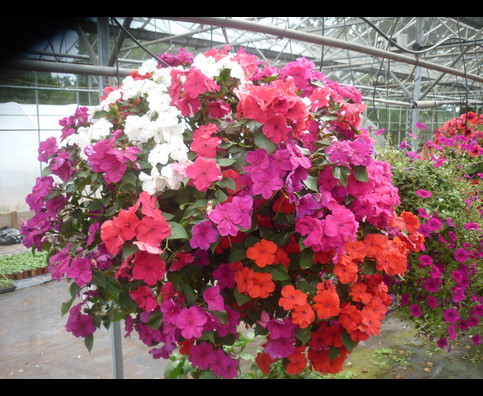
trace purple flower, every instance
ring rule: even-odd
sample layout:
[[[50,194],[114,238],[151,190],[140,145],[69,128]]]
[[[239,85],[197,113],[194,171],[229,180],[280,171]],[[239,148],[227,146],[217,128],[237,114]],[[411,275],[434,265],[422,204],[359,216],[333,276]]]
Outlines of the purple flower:
[[[241,218],[237,225],[244,229],[249,229],[252,224],[253,200],[249,195],[241,197],[234,197],[232,201],[233,206],[240,212]]]
[[[475,335],[471,337],[471,342],[476,346],[480,345],[482,342],[482,336],[478,334],[479,335]]]
[[[452,297],[452,301],[455,302],[459,302],[465,299],[465,293],[463,288],[461,287],[455,287],[454,292]]]
[[[183,308],[179,313],[176,319],[176,326],[181,329],[181,334],[185,339],[196,338],[201,337],[203,331],[203,327],[208,319],[206,314],[199,306],[193,306],[189,308]]]
[[[448,309],[443,312],[443,316],[446,322],[449,323],[454,323],[458,321],[460,317],[458,311],[454,309]]]
[[[437,307],[438,306],[438,302],[436,298],[437,297],[431,296],[427,296],[427,303],[429,307],[433,309]]]
[[[294,353],[296,349],[295,342],[295,338],[289,337],[281,337],[277,339],[271,339],[266,343],[265,348],[265,352],[270,355],[271,359],[276,359],[285,358],[289,356]]]
[[[68,244],[67,246],[57,253],[51,256],[49,260],[49,271],[52,275],[52,278],[60,281],[61,279],[66,273],[68,271],[71,258],[69,250],[70,250],[71,244]]]
[[[250,165],[245,167],[244,169],[247,173],[251,172],[255,170],[265,169],[269,168],[270,164],[270,158],[266,150],[262,149],[258,149],[256,150],[247,152],[246,156],[246,160]]]
[[[468,260],[469,256],[469,254],[467,250],[463,248],[460,248],[455,251],[454,256],[455,260],[459,262],[463,263]]]
[[[195,249],[195,248],[199,248],[203,250],[208,250],[211,244],[217,240],[219,235],[217,231],[212,227],[211,221],[206,220],[197,224],[192,227],[192,237],[190,241],[190,246]]]

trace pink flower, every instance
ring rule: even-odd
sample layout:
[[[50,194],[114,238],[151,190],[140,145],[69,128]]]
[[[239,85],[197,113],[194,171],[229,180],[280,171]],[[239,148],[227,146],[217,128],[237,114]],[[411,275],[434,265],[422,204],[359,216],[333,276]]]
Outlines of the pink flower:
[[[178,315],[176,321],[176,326],[181,330],[181,334],[185,339],[196,338],[201,337],[203,331],[203,327],[208,319],[206,313],[198,306],[192,306],[189,308],[183,308]]]
[[[223,263],[218,266],[213,272],[213,277],[217,280],[217,284],[221,289],[226,288],[230,288],[230,289],[234,288],[235,284],[234,275],[235,277],[235,272],[232,267],[230,263]]]
[[[424,189],[420,189],[416,191],[416,195],[421,196],[419,197],[427,198],[431,197],[432,193],[430,191],[422,190]]]
[[[221,180],[222,174],[220,169],[215,160],[198,157],[193,164],[189,165],[186,169],[186,174],[190,179],[190,184],[194,185],[194,187],[200,191],[207,191],[208,188],[213,182]]]
[[[55,154],[57,152],[58,148],[57,144],[56,139],[55,137],[52,137],[48,138],[39,144],[38,154],[38,160],[42,162],[47,162],[49,158]]]
[[[96,328],[93,322],[93,318],[90,316],[85,314],[81,314],[81,308],[82,302],[70,309],[69,313],[69,317],[66,324],[66,330],[71,333],[76,337],[82,337],[84,338],[95,332]]]
[[[420,260],[421,265],[425,266],[430,265],[433,263],[433,260],[431,256],[427,255],[423,255],[418,258],[419,262]]]

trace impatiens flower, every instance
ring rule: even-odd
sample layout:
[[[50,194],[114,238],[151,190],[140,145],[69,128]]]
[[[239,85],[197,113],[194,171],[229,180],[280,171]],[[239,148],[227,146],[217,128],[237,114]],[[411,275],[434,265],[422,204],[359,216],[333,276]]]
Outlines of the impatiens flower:
[[[261,241],[248,248],[246,252],[246,256],[252,260],[254,260],[257,265],[262,268],[275,262],[276,257],[275,255],[278,248],[274,242],[268,240],[262,239]]]
[[[205,301],[208,305],[208,309],[216,311],[222,311],[224,308],[224,300],[222,296],[220,294],[220,287],[218,286],[213,286],[204,291],[203,296],[203,297]]]
[[[263,198],[268,199],[277,191],[283,187],[283,182],[280,178],[277,169],[269,169],[265,170],[256,170],[251,173],[251,178],[253,182],[252,189],[253,194],[256,195],[260,194]]]
[[[433,262],[433,260],[431,256],[427,255],[423,255],[418,258],[418,259],[421,264],[421,265],[426,266],[431,265]]]
[[[423,198],[427,198],[431,197],[432,193],[429,191],[421,189],[420,189],[416,191],[416,195],[417,195]]]
[[[208,216],[211,221],[216,224],[218,231],[220,235],[225,236],[229,235],[236,236],[239,230],[237,225],[243,220],[243,213],[232,203],[226,203],[224,204],[218,204],[214,209],[209,212]]]
[[[253,272],[250,286],[247,291],[248,295],[253,298],[267,298],[275,289],[275,284],[273,281],[272,275],[269,273],[265,273]]]
[[[66,274],[69,278],[74,279],[76,284],[81,287],[89,283],[92,279],[92,268],[93,266],[91,260],[87,259],[88,258],[76,257],[70,264],[70,266]]]
[[[212,224],[208,219],[197,224],[192,227],[192,236],[190,240],[190,246],[193,248],[199,248],[203,250],[208,250],[211,244],[217,240],[219,235],[217,231],[213,228]]]
[[[293,323],[297,324],[302,329],[306,328],[313,323],[316,317],[314,310],[308,302],[304,305],[297,305],[292,312],[292,319]]]
[[[162,241],[168,237],[171,233],[170,227],[167,222],[163,216],[153,217],[148,216],[144,216],[141,221],[137,227],[136,239],[141,242],[145,243],[150,246],[154,247],[158,247]]]
[[[283,308],[288,311],[293,309],[297,306],[304,306],[307,302],[307,294],[297,289],[292,285],[287,285],[282,288],[281,292],[281,296],[282,296],[279,300],[278,304]]]
[[[138,304],[140,308],[147,312],[151,312],[158,307],[158,303],[156,297],[153,292],[151,288],[147,286],[141,286],[136,289],[129,292],[129,294],[134,301]]]
[[[82,303],[80,303],[70,309],[69,313],[69,317],[66,324],[66,330],[71,333],[76,337],[82,337],[84,338],[95,332],[96,328],[93,321],[92,317],[86,314],[81,314],[81,307]]]
[[[335,316],[339,313],[340,307],[339,309],[340,300],[339,296],[335,290],[336,289],[328,290],[319,290],[313,299],[314,303],[314,308],[317,314],[317,317],[322,320],[330,318]]]
[[[176,322],[176,326],[181,329],[181,334],[185,339],[189,339],[193,337],[199,337],[202,335],[203,329],[204,324],[207,322],[208,318],[206,314],[200,307],[196,306],[192,306],[188,308],[183,308],[178,314]]]
[[[164,260],[161,259],[159,255],[153,254],[146,252],[142,251],[138,251],[135,255],[133,263],[134,265],[132,272],[133,278],[136,279],[142,280],[148,285],[152,286],[156,284],[159,280],[163,279],[166,272],[166,268]]]
[[[214,364],[217,358],[215,353],[215,349],[211,343],[205,342],[201,342],[201,343],[192,347],[189,354],[188,358],[190,362],[201,370],[206,370],[210,368],[212,364]]]
[[[106,245],[107,250],[112,254],[116,255],[122,247],[125,242],[121,236],[121,230],[119,226],[112,220],[106,220],[101,226],[101,238]]]
[[[186,169],[186,174],[190,179],[190,184],[194,185],[194,187],[200,191],[207,191],[208,187],[210,187],[213,182],[221,180],[222,176],[221,170],[215,160],[211,159],[206,159],[202,157],[197,157],[193,164],[189,165]]]

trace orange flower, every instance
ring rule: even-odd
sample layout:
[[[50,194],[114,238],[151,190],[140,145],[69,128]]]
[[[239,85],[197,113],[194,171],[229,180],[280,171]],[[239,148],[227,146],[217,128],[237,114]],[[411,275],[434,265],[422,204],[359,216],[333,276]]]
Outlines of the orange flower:
[[[375,257],[380,250],[384,248],[388,240],[389,239],[385,236],[381,234],[368,234],[363,241],[366,251],[366,255],[371,257]]]
[[[315,319],[315,313],[309,303],[304,304],[306,305],[299,306],[295,306],[294,311],[292,311],[292,319],[293,323],[298,324],[300,328],[305,328],[309,326]]]
[[[358,302],[362,302],[363,304],[367,304],[373,297],[371,293],[367,292],[368,286],[364,283],[360,282],[353,285],[350,290],[350,297],[351,295],[353,301]]]
[[[248,285],[247,290],[248,295],[253,298],[267,298],[275,289],[275,285],[273,281],[272,277],[270,273],[261,273],[252,271],[251,285]]]
[[[304,306],[307,302],[307,295],[301,291],[297,289],[292,285],[286,285],[281,289],[281,293],[282,297],[279,300],[278,304],[283,308],[288,311],[293,309],[297,306]]]
[[[344,247],[345,253],[351,257],[354,260],[362,261],[365,257],[366,253],[365,252],[365,246],[363,242],[358,240],[353,240],[355,241],[348,241],[346,242]]]
[[[277,250],[277,246],[274,242],[263,239],[262,240],[246,250],[246,256],[255,262],[258,266],[262,268],[266,266],[274,263],[276,258],[275,254]]]
[[[253,283],[253,281],[254,271],[247,267],[243,267],[235,271],[235,276],[234,278],[239,292],[242,293],[247,293],[248,290],[252,287]]]
[[[317,314],[318,318],[322,320],[330,318],[338,315],[339,311],[339,307],[340,301],[339,296],[335,290],[336,289],[330,290],[321,290],[315,295],[313,299],[314,303],[314,308]]]
[[[343,254],[334,268],[334,273],[338,279],[341,283],[345,284],[356,281],[358,276],[358,269],[357,265],[352,261],[348,255],[344,255]]]

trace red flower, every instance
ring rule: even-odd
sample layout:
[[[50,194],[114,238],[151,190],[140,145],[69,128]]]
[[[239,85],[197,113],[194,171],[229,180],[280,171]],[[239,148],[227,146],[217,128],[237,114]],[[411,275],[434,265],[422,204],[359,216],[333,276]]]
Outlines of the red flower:
[[[137,228],[137,233],[136,237],[138,241],[145,243],[150,246],[154,247],[158,247],[161,243],[161,241],[168,237],[171,233],[170,228],[166,220],[161,216],[156,218],[148,216],[144,216]]]
[[[142,251],[138,251],[135,255],[134,262],[134,266],[132,272],[133,278],[136,279],[143,280],[147,284],[151,286],[155,285],[157,282],[163,278],[166,272],[165,262],[161,259],[159,255],[152,254]]]
[[[107,220],[102,224],[101,229],[101,238],[105,244],[107,249],[111,254],[116,255],[122,247],[124,243],[124,241],[121,236],[121,231],[118,225],[112,220]]]

